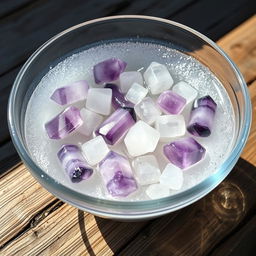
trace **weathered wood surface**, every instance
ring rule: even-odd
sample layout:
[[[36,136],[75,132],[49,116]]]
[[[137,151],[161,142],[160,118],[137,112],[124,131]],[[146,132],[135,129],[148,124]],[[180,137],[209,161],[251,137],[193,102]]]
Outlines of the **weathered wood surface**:
[[[0,181],[0,243],[3,247],[0,251],[0,255],[34,255],[38,254],[45,255],[103,255],[111,255],[115,253],[119,255],[204,255],[211,252],[218,253],[218,243],[224,241],[226,237],[235,235],[240,226],[254,215],[253,208],[256,202],[253,193],[256,189],[256,168],[241,159],[235,169],[222,184],[206,197],[194,204],[182,210],[152,221],[135,223],[120,223],[101,219],[80,211],[57,200],[39,185],[31,176],[25,167],[21,165],[2,177]],[[240,40],[235,42],[243,45],[243,38],[244,29],[250,23],[254,29],[246,38],[248,45],[255,40],[256,19],[254,17],[219,42],[223,49],[228,51],[234,42],[227,39],[232,37],[235,32]],[[248,144],[242,156],[256,166],[255,154],[253,148],[256,142],[255,118]],[[256,106],[256,82],[251,82],[249,87],[255,114]],[[244,61],[239,62],[234,55],[233,57],[241,69],[248,62]],[[226,249],[220,246],[219,251]],[[244,58],[248,58],[245,53]],[[230,243],[228,238],[226,243]]]
[[[0,173],[6,171],[9,166],[13,163],[17,163],[19,159],[10,140],[6,118],[7,102],[11,86],[20,67],[33,51],[37,48],[44,42],[57,33],[71,26],[87,20],[110,15],[129,14],[153,15],[174,20],[192,27],[216,40],[245,20],[256,11],[256,4],[255,0],[228,0],[224,1],[220,0],[213,1],[207,0],[174,0],[170,1],[142,0],[133,1],[127,0],[110,0],[106,1],[96,0],[75,0],[71,1],[67,0],[56,0],[52,1],[42,0],[1,0],[0,5],[0,38],[5,40],[0,40],[0,100],[1,104],[0,113],[0,118],[1,122],[0,129]]]

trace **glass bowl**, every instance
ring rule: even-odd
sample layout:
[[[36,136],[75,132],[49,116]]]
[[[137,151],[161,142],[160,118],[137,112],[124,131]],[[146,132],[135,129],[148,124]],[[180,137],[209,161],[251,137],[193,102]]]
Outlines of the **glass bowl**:
[[[9,130],[14,144],[21,158],[32,174],[47,190],[62,200],[80,209],[98,216],[108,218],[120,220],[138,220],[157,217],[184,207],[200,199],[216,187],[229,173],[236,163],[246,142],[249,132],[251,121],[251,104],[246,84],[239,70],[226,54],[212,41],[198,32],[188,27],[175,22],[155,17],[127,15],[102,18],[82,23],[65,30],[52,38],[44,44],[29,58],[20,71],[15,81],[9,98],[8,113]],[[57,182],[40,168],[31,158],[26,145],[24,134],[24,116],[29,99],[36,86],[35,77],[42,77],[49,69],[50,64],[78,48],[108,40],[126,40],[135,39],[144,39],[159,40],[170,43],[180,51],[194,57],[211,70],[222,83],[226,90],[233,106],[235,117],[235,137],[231,152],[216,172],[197,185],[187,190],[171,196],[155,200],[126,202],[101,199],[85,195],[75,191]]]

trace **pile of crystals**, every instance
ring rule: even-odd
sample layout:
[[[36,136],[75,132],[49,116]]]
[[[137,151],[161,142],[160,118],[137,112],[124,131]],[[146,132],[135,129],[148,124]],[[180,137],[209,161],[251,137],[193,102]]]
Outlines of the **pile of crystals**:
[[[69,136],[75,131],[80,133],[87,137],[92,136],[81,147],[77,145],[63,145],[58,153],[58,159],[72,182],[79,182],[90,178],[94,171],[99,172],[107,192],[114,197],[125,197],[138,190],[138,186],[147,186],[145,190],[148,197],[152,199],[168,196],[171,190],[180,190],[183,183],[183,171],[202,160],[206,152],[205,148],[196,141],[195,136],[204,137],[210,136],[217,105],[209,95],[197,99],[197,91],[186,82],[181,81],[173,86],[173,79],[166,66],[153,61],[143,74],[137,71],[124,72],[127,64],[118,58],[112,58],[99,63],[93,67],[93,73],[96,84],[102,84],[101,88],[90,87],[85,80],[75,82],[55,90],[50,98],[58,104],[67,106],[64,110],[44,125],[49,138],[59,140]],[[160,171],[158,162],[153,153],[158,145],[159,141],[167,143],[163,146],[163,154],[170,161],[164,169]],[[112,146],[120,142],[128,154],[122,155],[112,150]],[[187,105],[192,106],[188,123],[186,125],[182,112]],[[71,105],[79,101],[85,101],[85,108],[79,109]],[[193,136],[185,136],[186,130]]]

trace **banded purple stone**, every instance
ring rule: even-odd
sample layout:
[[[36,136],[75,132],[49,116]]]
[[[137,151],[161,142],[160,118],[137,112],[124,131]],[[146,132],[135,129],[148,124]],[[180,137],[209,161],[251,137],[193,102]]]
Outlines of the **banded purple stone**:
[[[217,105],[212,98],[208,95],[198,99],[194,101],[194,104],[191,111],[190,117],[187,128],[188,132],[195,136],[204,137],[208,137],[211,133]]]
[[[70,106],[63,111],[45,124],[45,128],[49,138],[54,139],[62,139],[66,137],[72,132],[83,124],[83,120],[81,118],[79,109],[73,106]]]
[[[71,104],[85,99],[87,96],[88,91],[89,87],[88,83],[84,80],[80,80],[82,81],[77,81],[73,83],[60,88],[56,89],[50,98],[54,101],[60,105],[62,105]]]
[[[127,63],[117,58],[111,58],[97,64],[93,67],[94,78],[96,83],[98,84],[106,82],[110,82],[118,79],[120,74],[125,70]]]
[[[191,137],[186,137],[188,138],[183,138],[179,140],[171,142],[171,143],[164,146],[163,149],[164,154],[168,159],[169,161],[178,167],[182,169],[185,169],[198,162],[204,157],[206,151],[204,147]]]
[[[119,108],[106,119],[97,129],[95,133],[102,136],[107,144],[113,145],[119,141],[126,133],[135,123],[135,122],[132,116],[129,111],[125,109]]]
[[[125,98],[123,94],[124,93],[121,93],[118,86],[114,84],[109,83],[105,85],[105,88],[108,88],[112,90],[112,107],[113,105],[114,109],[123,108],[133,108],[134,106],[134,104],[127,100]]]
[[[100,172],[104,183],[110,195],[117,197],[125,197],[137,190],[138,187],[128,160],[123,156],[117,153],[110,151],[106,157],[100,162],[99,167]]]
[[[93,170],[88,164],[84,158],[78,146],[74,145],[63,145],[57,154],[57,155],[62,166],[66,171],[72,182],[76,183],[87,179],[92,175],[93,171]]]
[[[186,99],[181,96],[178,94],[172,91],[168,90],[161,93],[157,100],[157,102],[159,106],[163,111],[164,113],[169,114],[178,114],[182,111],[186,104]]]

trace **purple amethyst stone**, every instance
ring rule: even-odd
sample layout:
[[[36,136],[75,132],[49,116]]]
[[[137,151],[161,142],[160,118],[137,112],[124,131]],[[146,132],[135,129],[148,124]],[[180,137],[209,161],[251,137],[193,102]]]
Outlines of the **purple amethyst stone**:
[[[190,137],[186,138],[185,138],[175,141],[171,142],[171,143],[164,146],[163,150],[165,155],[171,163],[182,169],[185,169],[198,162],[204,157],[206,151],[204,147],[197,142],[197,141]]]
[[[195,101],[191,111],[190,118],[188,124],[187,129],[192,135],[201,137],[205,137],[210,136],[213,125],[217,105],[214,101],[210,96],[206,96],[195,100]]]
[[[50,98],[54,101],[60,105],[72,104],[73,103],[83,100],[87,97],[89,86],[85,80],[80,80],[82,81],[77,81],[69,85],[56,89]]]
[[[77,107],[70,106],[63,111],[45,124],[45,128],[49,138],[54,139],[62,139],[66,137],[72,132],[83,124],[83,120],[82,120],[80,115],[80,111]]]
[[[98,84],[106,82],[110,82],[118,79],[120,74],[125,70],[127,63],[119,59],[115,58],[111,58],[97,64],[93,67],[94,78],[96,83]]]
[[[66,171],[72,182],[76,183],[87,179],[92,175],[93,171],[93,170],[88,164],[84,158],[78,146],[74,145],[63,145],[57,155],[62,166]]]
[[[112,104],[114,108],[114,109],[123,108],[133,108],[134,106],[134,104],[127,100],[125,98],[123,94],[124,93],[121,93],[118,86],[117,85],[108,83],[108,84],[105,85],[105,88],[108,88],[112,90]]]
[[[129,111],[121,108],[119,108],[106,119],[97,129],[95,133],[102,136],[107,144],[113,145],[119,141],[126,133],[135,123],[135,122],[132,116]]]
[[[169,91],[163,91],[165,92],[161,93],[157,100],[157,102],[159,106],[163,111],[164,113],[169,114],[178,114],[182,111],[186,104],[186,99],[181,96],[178,94],[172,91],[168,90]]]
[[[112,151],[110,151],[106,157],[100,162],[99,166],[101,175],[104,183],[110,195],[117,197],[125,197],[137,190],[138,187],[133,175],[129,162],[126,158],[119,154]]]

